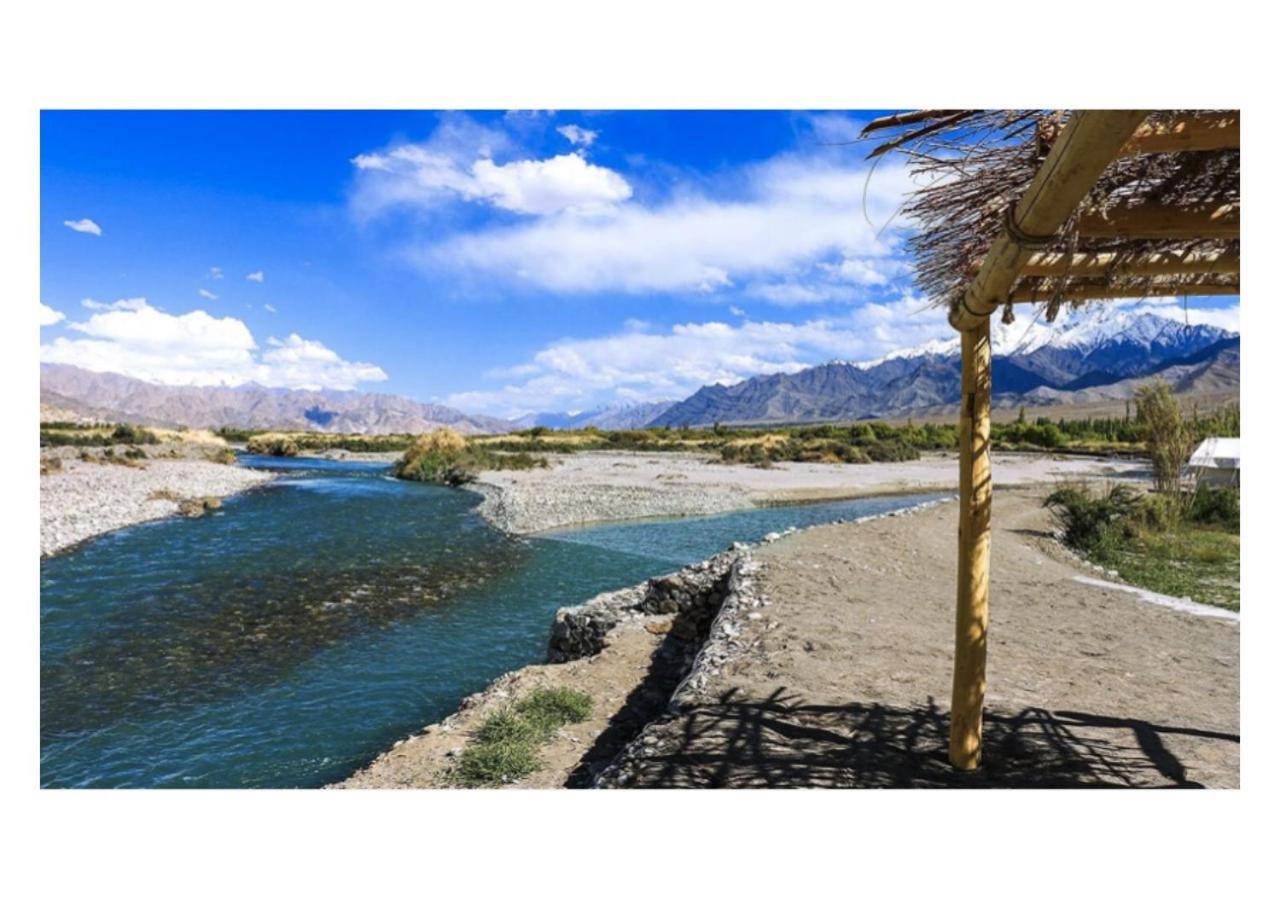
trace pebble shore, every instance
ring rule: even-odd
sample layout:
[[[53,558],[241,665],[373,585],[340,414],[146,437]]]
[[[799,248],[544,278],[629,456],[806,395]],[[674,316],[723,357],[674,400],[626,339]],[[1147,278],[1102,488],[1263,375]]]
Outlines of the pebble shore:
[[[41,556],[49,556],[87,539],[116,529],[177,514],[180,502],[170,499],[148,499],[156,492],[168,492],[179,498],[224,497],[270,480],[273,476],[269,473],[206,461],[182,459],[145,460],[145,469],[68,459],[63,461],[61,470],[41,476],[40,506]]]
[[[496,485],[481,482],[470,486],[485,497],[478,511],[495,527],[512,534],[526,534],[600,521],[710,515],[752,508],[755,504],[746,491],[729,488],[718,490],[692,490],[686,487],[670,489],[633,486],[591,484],[510,484]]]

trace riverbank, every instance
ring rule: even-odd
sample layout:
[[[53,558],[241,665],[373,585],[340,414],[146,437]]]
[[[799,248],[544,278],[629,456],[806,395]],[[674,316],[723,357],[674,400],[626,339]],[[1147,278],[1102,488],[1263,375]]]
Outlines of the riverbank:
[[[677,654],[680,613],[642,606],[657,580],[558,614],[549,658],[561,658],[568,634],[571,661],[521,668],[464,703],[457,714],[401,743],[341,786],[350,787],[438,787],[472,731],[491,713],[533,687],[549,685],[591,692],[599,708],[590,721],[563,729],[545,749],[545,770],[513,787],[1232,786],[1239,785],[1239,619],[1228,614],[1196,615],[1099,580],[1054,541],[1040,491],[1023,487],[996,493],[993,524],[992,605],[985,762],[980,774],[960,775],[946,764],[947,712],[953,639],[955,507],[946,504],[856,523],[815,526],[736,554],[732,566],[738,583],[724,589],[714,618],[679,658],[694,660],[673,691],[655,677],[660,647]],[[648,711],[653,717],[641,730],[636,721]]]
[[[709,455],[669,452],[584,452],[569,454],[547,454],[548,468],[483,472],[471,487],[484,496],[479,512],[496,527],[518,535],[595,522],[666,516],[700,516],[778,504],[848,499],[868,496],[954,490],[958,487],[958,465],[954,454],[932,453],[913,461],[864,464],[776,463],[767,468],[720,462]],[[1144,462],[1046,454],[994,453],[992,462],[1001,487],[1047,484],[1069,479],[1132,479],[1149,477]]]
[[[84,461],[70,454],[45,454],[43,458],[60,460],[55,467],[40,476],[40,528],[42,557],[52,555],[86,540],[117,529],[178,514],[182,499],[223,498],[271,480],[270,473],[198,459],[139,459],[128,464]]]

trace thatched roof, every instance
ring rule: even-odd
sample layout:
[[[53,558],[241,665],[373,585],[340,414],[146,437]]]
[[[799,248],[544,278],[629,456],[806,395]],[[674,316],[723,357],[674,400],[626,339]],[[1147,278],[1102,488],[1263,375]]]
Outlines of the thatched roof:
[[[1062,303],[1074,305],[1102,297],[1238,292],[1239,253],[1238,226],[1240,192],[1238,112],[1170,110],[1150,114],[1106,169],[1073,216],[1041,247],[1007,299],[1045,303],[1051,320]],[[937,304],[955,308],[996,236],[1005,229],[1009,210],[1028,188],[1069,116],[1063,110],[923,110],[877,119],[863,131],[881,142],[870,155],[903,154],[922,185],[903,209],[919,226],[909,243],[916,259],[916,286]]]

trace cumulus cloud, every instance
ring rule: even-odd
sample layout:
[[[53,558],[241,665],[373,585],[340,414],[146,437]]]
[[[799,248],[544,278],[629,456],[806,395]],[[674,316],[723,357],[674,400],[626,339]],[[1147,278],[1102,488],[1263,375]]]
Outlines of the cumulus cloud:
[[[259,283],[263,283],[265,279],[265,274],[261,269],[250,273],[245,276],[247,280]]]
[[[882,165],[869,180],[867,168],[819,159],[782,158],[744,172],[745,188],[737,199],[686,195],[655,205],[623,203],[592,217],[553,217],[461,234],[417,249],[409,255],[426,269],[453,268],[483,273],[557,292],[715,292],[746,285],[762,299],[785,303],[849,300],[858,296],[849,286],[885,285],[902,268],[899,256],[900,233],[893,228],[886,230],[911,183],[902,166]],[[792,284],[798,287],[772,287],[768,284]]]
[[[491,375],[512,381],[493,390],[458,393],[447,398],[452,405],[508,416],[549,409],[585,408],[613,400],[645,401],[685,397],[707,383],[732,384],[755,375],[796,371],[831,359],[866,360],[899,348],[951,335],[946,319],[914,297],[879,303],[867,303],[839,317],[813,319],[800,323],[742,320],[732,323],[716,321],[680,324],[665,330],[627,328],[605,337],[560,340],[544,348],[529,361]]]
[[[100,237],[103,233],[102,229],[94,220],[87,218],[82,218],[77,220],[64,220],[63,224],[70,229],[79,233],[89,234]]]
[[[274,387],[354,389],[361,382],[382,381],[388,376],[377,365],[347,361],[322,344],[291,333],[285,340],[268,339],[268,349],[262,352],[245,322],[232,317],[214,317],[201,309],[177,316],[150,305],[143,297],[111,302],[83,301],[93,313],[86,321],[69,323],[67,327],[81,336],[70,338],[63,336],[41,346],[41,362],[66,363],[95,371],[115,372],[159,383],[181,385],[236,385],[252,382]]]
[[[202,288],[198,290],[198,295],[205,299],[212,300],[218,299],[218,295],[206,289]]]
[[[557,127],[557,131],[573,145],[587,147],[591,146],[598,136],[598,132],[575,125],[571,124]]]
[[[627,180],[611,169],[588,162],[580,153],[568,153],[544,159],[521,158],[509,136],[500,129],[485,127],[462,115],[445,118],[429,139],[420,143],[399,145],[382,152],[362,153],[351,160],[358,173],[352,205],[358,215],[366,218],[396,206],[429,210],[451,200],[478,203],[529,216],[549,216],[561,213],[593,213],[628,199],[633,192]]]
[[[40,301],[39,323],[42,328],[56,324],[64,319],[65,315]]]
[[[273,305],[269,304],[264,304],[263,308],[268,312],[273,313],[277,311]]]
[[[209,269],[208,276],[211,279],[216,280],[220,280],[224,278],[224,274],[222,268],[217,266],[214,266]]]

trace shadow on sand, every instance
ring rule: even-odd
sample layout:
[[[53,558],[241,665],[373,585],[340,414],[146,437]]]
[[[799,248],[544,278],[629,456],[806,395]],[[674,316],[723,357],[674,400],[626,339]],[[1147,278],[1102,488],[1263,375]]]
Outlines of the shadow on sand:
[[[731,690],[713,704],[696,707],[656,725],[649,733],[658,739],[626,765],[626,786],[664,788],[689,787],[886,787],[1204,787],[1188,777],[1184,766],[1167,746],[1166,736],[1174,735],[1239,744],[1239,735],[1151,724],[1144,721],[1028,707],[1018,712],[988,711],[985,721],[983,767],[976,773],[956,773],[947,762],[948,718],[934,703],[909,709],[872,704],[809,705],[779,689],[765,700],[747,700]]]

